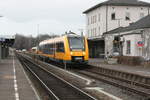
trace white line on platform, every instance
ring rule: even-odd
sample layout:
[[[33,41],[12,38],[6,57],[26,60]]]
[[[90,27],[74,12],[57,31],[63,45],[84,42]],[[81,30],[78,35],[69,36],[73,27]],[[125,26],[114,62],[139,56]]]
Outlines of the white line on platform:
[[[31,81],[22,67],[20,68],[22,69],[25,76],[32,89],[34,92],[37,99],[37,100],[41,100],[38,94]],[[21,66],[21,65],[20,64],[20,66]]]
[[[90,90],[94,90],[104,94],[105,95],[106,95],[114,100],[124,100],[122,99],[117,97],[102,90],[102,88],[98,87],[88,87],[84,89]]]
[[[15,95],[15,99],[18,100],[19,100],[18,85],[17,85],[16,72],[14,59],[14,53],[13,55],[13,65],[14,77],[14,85]]]

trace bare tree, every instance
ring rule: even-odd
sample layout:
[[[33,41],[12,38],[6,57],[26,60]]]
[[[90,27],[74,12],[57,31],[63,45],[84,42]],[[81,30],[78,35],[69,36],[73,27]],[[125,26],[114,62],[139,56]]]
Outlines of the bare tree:
[[[44,40],[52,38],[59,36],[57,35],[53,35],[43,34],[45,35],[42,34],[36,37],[32,37],[32,35],[27,37],[28,36],[19,35],[21,34],[16,34],[15,38],[15,42],[13,46],[15,48],[19,50],[26,49],[28,50],[32,48],[33,47],[38,46],[39,43]]]

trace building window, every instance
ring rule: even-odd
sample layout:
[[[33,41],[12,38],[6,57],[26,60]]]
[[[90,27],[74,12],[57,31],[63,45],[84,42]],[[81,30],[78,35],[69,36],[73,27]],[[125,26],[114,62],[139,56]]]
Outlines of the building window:
[[[95,22],[95,16],[93,16],[93,25]]]
[[[131,41],[129,39],[127,42],[126,40],[127,49],[126,54],[131,54]]]
[[[93,31],[92,29],[93,32],[93,36],[92,34],[93,38],[95,35],[95,31],[93,27]]]
[[[95,37],[97,34],[97,29],[95,27]]]
[[[93,23],[95,23],[95,16],[93,16]]]
[[[91,33],[90,37],[92,37],[93,33],[93,30],[91,28]]]
[[[144,17],[144,13],[140,13],[140,19]]]
[[[90,23],[90,18],[88,18],[88,26]]]
[[[100,33],[100,26],[99,29],[98,28],[99,31],[99,35]]]
[[[125,20],[130,20],[130,13],[128,12],[126,12]]]
[[[97,15],[95,15],[95,24],[97,21]]]
[[[93,27],[93,35],[92,35],[94,38],[95,34],[95,29]]]
[[[112,13],[111,15],[111,19],[114,20],[116,19],[116,17],[115,13]]]
[[[101,15],[99,13],[98,15],[98,20],[100,23],[100,19]]]
[[[93,21],[92,16],[91,15],[91,25]]]

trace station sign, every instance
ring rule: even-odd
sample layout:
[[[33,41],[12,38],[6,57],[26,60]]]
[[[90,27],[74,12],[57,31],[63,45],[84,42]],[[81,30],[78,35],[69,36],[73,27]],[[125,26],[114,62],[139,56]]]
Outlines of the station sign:
[[[138,41],[137,44],[138,47],[143,47],[144,46],[144,42],[142,41]]]

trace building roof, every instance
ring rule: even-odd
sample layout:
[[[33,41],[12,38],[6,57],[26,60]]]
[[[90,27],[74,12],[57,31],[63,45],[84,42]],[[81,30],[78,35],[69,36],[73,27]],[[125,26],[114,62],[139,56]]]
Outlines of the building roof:
[[[121,31],[124,27],[121,27],[114,29],[110,31],[103,33],[106,34],[117,33]]]
[[[106,5],[119,6],[145,6],[143,7],[147,6],[145,7],[150,7],[150,3],[137,0],[110,0],[103,2],[96,5],[90,8],[83,12],[84,13],[86,14],[87,13],[99,7]]]
[[[138,29],[149,28],[150,28],[150,15],[147,16],[141,19],[134,23],[133,23],[130,25],[126,27],[122,27],[118,28],[115,29],[104,33],[105,34],[110,34],[122,32],[130,31]]]

